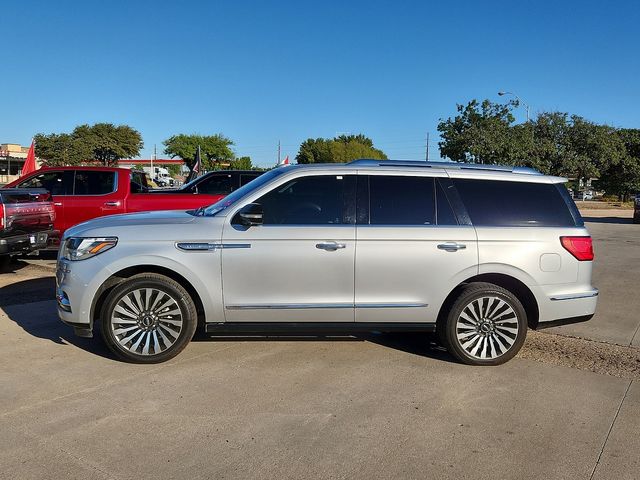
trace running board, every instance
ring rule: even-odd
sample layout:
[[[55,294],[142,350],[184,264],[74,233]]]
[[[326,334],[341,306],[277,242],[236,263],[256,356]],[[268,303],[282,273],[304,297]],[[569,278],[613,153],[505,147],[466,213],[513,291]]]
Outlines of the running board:
[[[307,334],[346,334],[380,332],[436,332],[436,323],[401,323],[349,322],[236,322],[224,322],[222,323],[211,323],[205,324],[205,333],[223,333],[248,334],[252,333],[269,334],[288,334],[292,335]]]

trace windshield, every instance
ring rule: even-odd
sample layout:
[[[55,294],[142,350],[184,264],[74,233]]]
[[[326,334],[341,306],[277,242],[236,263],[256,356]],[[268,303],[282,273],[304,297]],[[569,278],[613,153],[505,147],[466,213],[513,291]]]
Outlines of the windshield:
[[[286,168],[276,168],[265,173],[241,187],[222,199],[204,209],[202,214],[205,216],[213,216],[224,210],[235,203],[242,198],[253,191],[261,187],[286,171]]]

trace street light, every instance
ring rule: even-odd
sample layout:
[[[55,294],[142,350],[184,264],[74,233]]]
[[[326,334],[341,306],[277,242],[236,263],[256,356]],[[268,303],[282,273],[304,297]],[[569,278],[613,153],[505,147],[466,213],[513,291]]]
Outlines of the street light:
[[[499,96],[510,95],[514,96],[517,99],[518,103],[524,105],[524,106],[526,110],[526,117],[528,123],[530,119],[529,109],[529,106],[523,102],[521,100],[519,96],[512,92],[504,91],[499,91],[498,94]]]

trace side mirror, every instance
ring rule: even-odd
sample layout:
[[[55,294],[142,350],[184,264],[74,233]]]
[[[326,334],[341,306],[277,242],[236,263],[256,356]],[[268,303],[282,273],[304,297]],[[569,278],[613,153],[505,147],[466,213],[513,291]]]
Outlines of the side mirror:
[[[251,203],[246,205],[238,212],[237,217],[242,225],[251,226],[262,225],[263,221],[263,208],[261,204],[255,203]]]

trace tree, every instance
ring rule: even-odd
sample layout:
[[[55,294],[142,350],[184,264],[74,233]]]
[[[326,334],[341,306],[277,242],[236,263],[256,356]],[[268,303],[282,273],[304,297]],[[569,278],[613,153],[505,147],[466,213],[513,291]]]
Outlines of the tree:
[[[37,134],[34,138],[36,142],[36,153],[46,165],[54,166],[63,165],[74,165],[93,160],[98,161],[105,165],[116,165],[119,159],[138,156],[143,145],[140,133],[128,126],[124,125],[116,126],[109,123],[100,123],[93,125],[81,125],[75,128],[71,134]]]
[[[231,148],[234,144],[232,140],[220,134],[206,136],[194,134],[190,135],[183,134],[179,134],[171,137],[163,142],[165,146],[164,153],[168,154],[171,158],[179,158],[183,159],[189,168],[193,167],[196,150],[200,146],[203,165],[205,170],[213,170],[217,168],[221,162],[229,162],[234,159],[234,154]]]
[[[600,178],[597,182],[596,187],[605,191],[609,194],[616,195],[623,201],[627,200],[630,194],[640,192],[640,129],[621,129],[616,132],[624,145],[625,152],[623,157],[618,162],[610,164],[601,174]]]
[[[34,136],[36,157],[39,157],[44,165],[51,166],[78,165],[90,157],[90,151],[85,144],[79,141],[73,135],[64,133],[60,134],[45,134],[39,133]]]
[[[320,138],[314,139],[310,138],[302,143],[296,158],[297,163],[301,164],[316,163],[344,163],[361,158],[379,159],[386,160],[387,158],[386,154],[373,146],[373,141],[360,133],[359,135],[343,135],[330,139]]]
[[[474,99],[465,106],[460,104],[456,106],[458,116],[440,121],[437,128],[440,133],[442,140],[439,144],[441,155],[457,162],[465,162],[485,164],[503,164],[513,161],[514,151],[522,149],[514,140],[521,137],[514,137],[510,128],[515,119],[511,110],[519,105],[517,101],[511,101],[506,104],[493,103],[485,99],[481,104]]]
[[[230,162],[230,170],[252,170],[252,165],[251,158],[247,156],[236,158]]]
[[[91,158],[100,162],[106,166],[113,165],[117,165],[118,160],[124,158],[130,158],[138,156],[143,146],[143,142],[140,133],[134,129],[126,125],[122,125],[116,126],[110,123],[99,123],[91,126],[87,125],[81,125],[75,128],[72,135],[89,148],[92,153]]]

